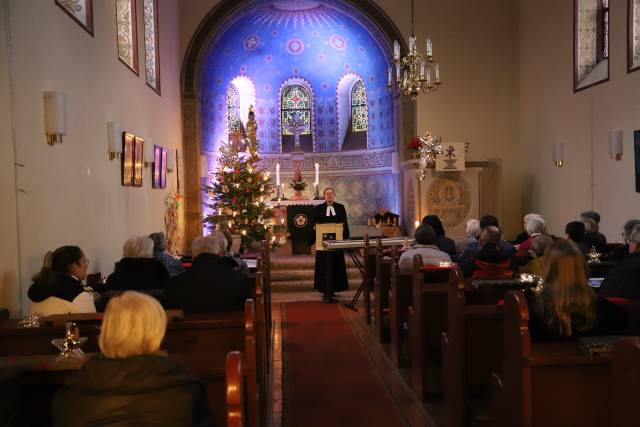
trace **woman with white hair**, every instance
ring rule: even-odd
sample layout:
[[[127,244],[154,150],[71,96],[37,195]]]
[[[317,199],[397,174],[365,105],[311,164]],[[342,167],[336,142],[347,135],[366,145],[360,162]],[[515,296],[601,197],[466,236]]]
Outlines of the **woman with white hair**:
[[[540,215],[536,215],[528,218],[528,219],[525,223],[525,230],[529,238],[523,242],[518,246],[518,253],[526,253],[530,250],[531,244],[534,238],[540,235],[546,235],[546,226],[545,221]]]
[[[582,216],[581,219],[585,226],[585,235],[583,239],[583,242],[587,248],[587,249],[591,249],[591,247],[595,247],[597,252],[603,254],[607,252],[607,242],[606,238],[603,234],[599,232],[599,226],[597,222],[593,219],[588,217]]]
[[[214,426],[213,420],[207,406],[206,391],[201,381],[185,374],[174,361],[163,355],[157,353],[165,335],[167,320],[164,309],[155,298],[132,291],[128,291],[111,299],[104,314],[99,341],[100,353],[90,358],[54,399],[54,425],[68,427],[94,425],[109,426],[153,425],[158,426]]]
[[[470,219],[466,222],[465,239],[457,244],[456,249],[458,253],[463,253],[467,245],[473,242],[477,242],[479,238],[481,231],[480,227],[480,223],[478,219]]]
[[[128,239],[123,246],[123,258],[116,265],[114,271],[107,279],[107,290],[133,290],[156,289],[164,289],[168,283],[169,274],[165,266],[153,259],[153,251],[154,243],[148,236],[141,236]]]
[[[523,231],[517,236],[515,241],[513,241],[514,246],[515,245],[519,245],[530,237],[526,230],[526,225],[529,220],[535,217],[540,217],[542,216],[536,213],[527,213],[523,218],[523,225],[524,231]]]

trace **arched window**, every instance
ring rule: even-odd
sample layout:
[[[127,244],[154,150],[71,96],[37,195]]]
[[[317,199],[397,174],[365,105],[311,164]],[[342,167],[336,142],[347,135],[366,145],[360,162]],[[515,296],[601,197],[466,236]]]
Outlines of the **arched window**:
[[[293,85],[288,87],[283,91],[281,103],[282,117],[282,135],[294,135],[290,128],[296,119],[305,127],[299,135],[306,135],[310,134],[310,109],[311,105],[309,93],[302,85]]]
[[[241,127],[240,116],[240,97],[238,89],[232,84],[229,84],[227,92],[227,110],[228,130],[228,134],[232,134],[236,130]]]
[[[292,84],[283,89],[281,97],[281,122],[282,152],[292,152],[295,147],[295,142],[294,125],[298,125],[299,139],[301,149],[306,152],[313,152],[313,143],[311,131],[311,108],[312,102],[310,92],[308,88],[300,84]]]
[[[352,132],[364,132],[368,130],[368,115],[366,91],[362,80],[358,80],[353,86],[351,92],[351,128]]]

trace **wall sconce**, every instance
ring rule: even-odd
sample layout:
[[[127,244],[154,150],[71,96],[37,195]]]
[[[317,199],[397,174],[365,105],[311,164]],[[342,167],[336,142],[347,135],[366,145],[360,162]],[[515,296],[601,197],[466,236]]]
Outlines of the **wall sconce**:
[[[612,159],[618,161],[622,159],[623,151],[623,130],[615,130],[609,132],[609,151]]]
[[[553,154],[554,162],[557,167],[562,167],[564,163],[564,145],[563,141],[558,143],[554,143],[553,148]]]
[[[175,167],[176,159],[176,150],[174,149],[168,149],[167,152],[167,171],[168,173],[172,173]]]
[[[154,146],[152,140],[152,138],[146,138],[143,143],[143,151],[144,167],[147,168],[153,164],[154,160]]]
[[[47,144],[52,145],[62,142],[62,136],[66,134],[66,97],[64,93],[52,91],[45,91],[44,94],[45,131],[47,136]]]
[[[107,124],[108,150],[109,156],[109,160],[119,159],[121,155],[122,151],[122,129],[119,122],[115,121],[108,121]]]
[[[209,171],[208,169],[209,165],[208,160],[208,156],[206,155],[200,155],[200,174],[201,178],[207,178],[209,175]]]

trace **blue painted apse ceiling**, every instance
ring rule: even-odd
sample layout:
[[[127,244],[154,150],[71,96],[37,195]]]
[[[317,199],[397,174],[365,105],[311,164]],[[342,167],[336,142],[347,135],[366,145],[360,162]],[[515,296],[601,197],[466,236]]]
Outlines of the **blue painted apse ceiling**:
[[[259,149],[261,153],[282,153],[280,99],[282,91],[290,84],[298,84],[309,91],[311,99],[310,133],[313,140],[312,147],[315,152],[332,152],[349,149],[354,145],[343,144],[351,128],[351,102],[349,95],[354,84],[361,80],[366,91],[367,129],[361,148],[375,149],[395,146],[395,132],[393,112],[393,97],[386,86],[390,51],[382,34],[366,17],[349,5],[339,0],[313,1],[273,1],[257,0],[229,18],[214,37],[204,60],[201,79],[202,131],[203,151],[216,152],[220,142],[227,139],[228,125],[227,92],[230,84],[236,82],[245,104],[250,103],[254,105],[258,127]],[[245,122],[248,105],[239,107],[240,119]]]

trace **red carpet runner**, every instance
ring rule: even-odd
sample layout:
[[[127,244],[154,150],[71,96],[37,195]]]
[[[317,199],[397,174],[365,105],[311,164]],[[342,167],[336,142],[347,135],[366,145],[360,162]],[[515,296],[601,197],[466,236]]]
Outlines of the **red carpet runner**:
[[[397,427],[406,425],[403,419],[357,338],[352,332],[337,304],[325,304],[314,302],[286,303],[282,327],[283,337],[283,426],[288,427],[361,427]]]

